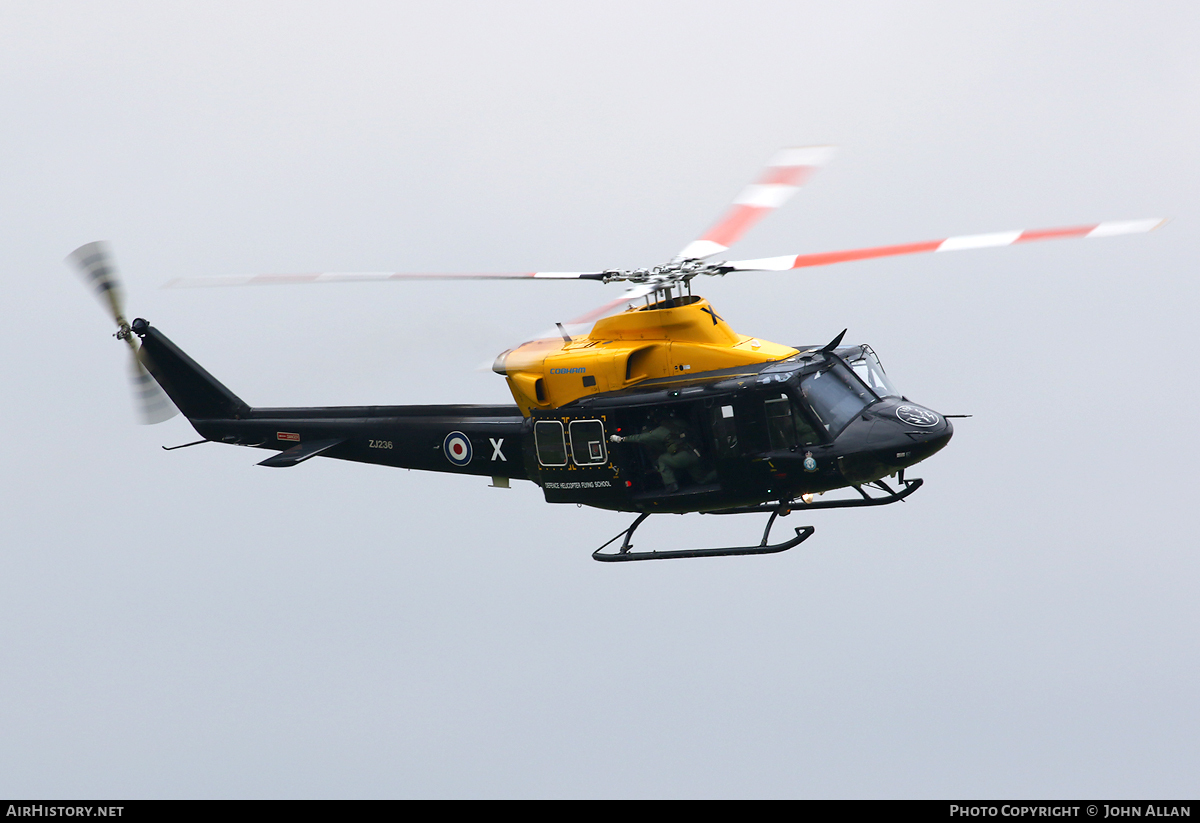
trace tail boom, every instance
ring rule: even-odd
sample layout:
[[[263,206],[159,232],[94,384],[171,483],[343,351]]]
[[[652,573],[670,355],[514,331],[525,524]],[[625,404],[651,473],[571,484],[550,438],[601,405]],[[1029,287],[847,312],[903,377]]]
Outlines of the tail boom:
[[[143,340],[138,353],[147,369],[200,435],[210,441],[283,452],[262,462],[275,467],[292,466],[317,455],[340,459],[412,469],[528,480],[525,447],[530,426],[516,406],[452,405],[255,408],[249,406],[145,320],[137,319],[130,328]]]

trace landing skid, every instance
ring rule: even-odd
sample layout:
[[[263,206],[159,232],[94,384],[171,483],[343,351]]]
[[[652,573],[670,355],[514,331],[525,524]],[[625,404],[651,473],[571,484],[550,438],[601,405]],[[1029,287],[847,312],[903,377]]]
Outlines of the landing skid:
[[[922,486],[923,480],[918,478],[904,479],[902,471],[898,478],[901,488],[897,491],[882,480],[852,487],[861,497],[856,499],[805,502],[801,499],[712,511],[707,514],[771,513],[759,546],[639,552],[633,552],[631,540],[634,532],[652,513],[647,512],[638,516],[630,526],[597,549],[592,556],[595,560],[606,562],[619,562],[660,559],[670,559],[768,554],[783,552],[800,544],[816,531],[812,526],[797,527],[795,538],[776,544],[768,544],[770,531],[777,517],[786,516],[794,511],[886,505],[902,501]],[[623,537],[617,552],[604,553],[605,549]],[[867,485],[884,493],[880,495],[869,495],[862,485]]]
[[[815,528],[811,526],[796,527],[796,537],[781,543],[768,544],[769,534],[776,519],[782,512],[772,511],[759,546],[676,550],[666,551],[633,552],[631,540],[633,533],[651,513],[647,512],[638,516],[631,526],[604,544],[592,554],[594,560],[606,562],[620,562],[646,560],[751,555],[777,553],[785,551],[801,543],[815,532]],[[617,552],[604,553],[603,550],[624,536],[624,538]]]

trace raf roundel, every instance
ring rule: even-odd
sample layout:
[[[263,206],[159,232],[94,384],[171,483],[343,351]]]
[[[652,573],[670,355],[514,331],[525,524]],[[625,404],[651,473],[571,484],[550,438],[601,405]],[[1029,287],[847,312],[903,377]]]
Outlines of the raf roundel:
[[[469,440],[463,433],[456,431],[447,435],[443,443],[443,450],[446,457],[451,463],[457,466],[466,466],[472,460],[472,448]]]

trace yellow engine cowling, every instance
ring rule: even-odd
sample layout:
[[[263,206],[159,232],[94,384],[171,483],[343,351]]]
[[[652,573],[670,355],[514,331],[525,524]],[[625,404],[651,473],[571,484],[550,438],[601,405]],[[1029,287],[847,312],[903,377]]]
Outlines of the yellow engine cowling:
[[[634,309],[597,321],[587,337],[531,341],[498,357],[494,370],[505,375],[515,401],[527,417],[533,409],[553,409],[590,394],[623,389],[648,379],[689,375],[709,371],[782,359],[797,353],[797,349],[737,334],[702,297],[689,296]]]

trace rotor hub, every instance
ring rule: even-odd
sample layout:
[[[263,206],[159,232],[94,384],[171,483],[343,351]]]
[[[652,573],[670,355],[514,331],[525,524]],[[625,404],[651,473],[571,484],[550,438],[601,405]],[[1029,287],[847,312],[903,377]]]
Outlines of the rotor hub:
[[[695,259],[685,259],[647,268],[605,270],[602,278],[605,283],[621,281],[653,287],[657,290],[671,288],[689,283],[695,277],[700,275],[719,276],[725,274],[732,269],[724,261],[712,262]]]

